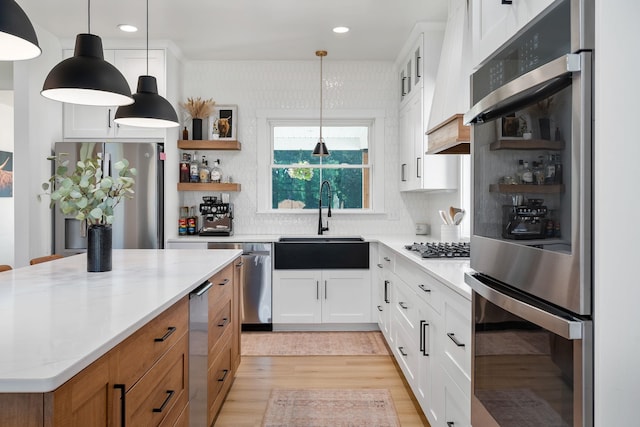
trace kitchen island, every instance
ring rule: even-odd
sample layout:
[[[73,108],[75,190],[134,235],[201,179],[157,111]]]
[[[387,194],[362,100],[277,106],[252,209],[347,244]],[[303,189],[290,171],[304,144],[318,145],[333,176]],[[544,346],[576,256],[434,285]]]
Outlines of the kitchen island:
[[[169,250],[113,250],[113,271],[89,274],[86,270],[86,255],[82,254],[54,261],[5,272],[0,275],[0,350],[0,424],[6,424],[4,417],[12,409],[9,405],[23,397],[29,397],[47,412],[57,406],[56,393],[91,371],[88,377],[95,378],[111,373],[116,377],[126,378],[143,375],[141,362],[148,358],[159,366],[165,353],[153,356],[154,349],[148,350],[135,347],[137,339],[158,321],[178,326],[178,333],[171,337],[174,326],[164,327],[154,342],[171,342],[171,348],[167,353],[187,348],[175,357],[184,366],[188,366],[185,355],[188,351],[186,334],[188,327],[188,293],[229,265],[242,253],[238,250]],[[116,398],[110,389],[104,396],[110,408]],[[128,372],[123,361],[129,361],[126,366],[141,365],[139,372]],[[123,415],[115,410],[104,414],[109,418]],[[133,351],[117,350],[130,342]],[[174,372],[175,363],[167,367],[166,372]],[[105,377],[105,384],[111,381]]]

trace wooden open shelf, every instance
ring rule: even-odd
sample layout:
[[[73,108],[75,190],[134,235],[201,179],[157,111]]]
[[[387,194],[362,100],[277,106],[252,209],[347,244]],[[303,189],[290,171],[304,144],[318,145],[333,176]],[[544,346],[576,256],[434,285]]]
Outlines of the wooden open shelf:
[[[564,185],[560,184],[545,185],[525,184],[490,184],[490,192],[499,193],[525,193],[548,194],[555,194],[564,192]]]
[[[510,149],[523,150],[563,150],[565,146],[565,142],[560,140],[550,141],[552,140],[531,139],[527,140],[521,139],[502,139],[490,144],[490,151]]]
[[[178,183],[177,186],[178,191],[204,191],[227,192],[236,192],[241,191],[241,185],[238,183]]]
[[[234,150],[238,151],[241,150],[241,143],[237,141],[233,140],[178,140],[177,144],[179,149],[188,150]]]

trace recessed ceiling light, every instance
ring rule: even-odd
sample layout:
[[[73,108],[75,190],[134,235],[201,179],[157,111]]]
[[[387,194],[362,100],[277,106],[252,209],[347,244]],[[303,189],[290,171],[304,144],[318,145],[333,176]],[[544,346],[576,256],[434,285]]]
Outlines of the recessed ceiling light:
[[[138,30],[138,28],[132,25],[128,24],[119,24],[118,27],[121,31],[126,32],[137,32]]]
[[[333,28],[333,32],[341,34],[342,33],[346,33],[350,30],[348,29],[350,28],[342,26],[338,26],[338,27]]]

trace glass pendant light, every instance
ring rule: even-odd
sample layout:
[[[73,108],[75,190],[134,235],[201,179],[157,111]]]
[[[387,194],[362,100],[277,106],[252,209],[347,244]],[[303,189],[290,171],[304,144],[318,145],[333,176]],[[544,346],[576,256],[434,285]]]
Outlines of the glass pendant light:
[[[39,46],[37,36],[33,26],[23,9],[13,0],[0,0],[0,61],[7,61],[31,59],[40,55],[42,51]]]
[[[322,96],[323,89],[322,68],[322,59],[327,55],[327,51],[322,50],[320,51],[316,51],[316,56],[320,57],[320,134],[319,139],[313,151],[313,156],[324,157],[329,156],[330,154],[327,148],[324,140],[322,136],[322,109],[323,105]]]
[[[88,33],[77,35],[73,57],[64,60],[55,66],[49,73],[45,80],[41,94],[50,99],[68,103],[85,105],[104,106],[128,105],[134,103],[128,83],[125,78],[116,67],[104,60],[102,41],[99,36],[90,34],[90,0],[88,0]]]
[[[135,101],[132,105],[120,106],[117,110],[113,121],[119,124],[139,127],[158,128],[164,128],[177,127],[179,124],[177,114],[172,105],[163,97],[158,94],[157,81],[155,77],[149,75],[149,9],[147,0],[146,5],[146,23],[147,27],[146,34],[147,68],[147,75],[141,75],[138,79],[137,91],[133,96]]]

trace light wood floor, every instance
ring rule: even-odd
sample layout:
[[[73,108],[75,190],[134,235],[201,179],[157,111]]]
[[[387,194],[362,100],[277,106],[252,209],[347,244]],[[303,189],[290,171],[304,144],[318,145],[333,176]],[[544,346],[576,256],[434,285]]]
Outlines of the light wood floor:
[[[402,427],[420,427],[429,425],[410,392],[391,356],[285,356],[275,357],[253,356],[242,356],[242,361],[234,382],[214,426],[219,427],[249,427],[260,426],[272,388],[340,388],[344,389],[359,388],[385,388],[390,390]]]

